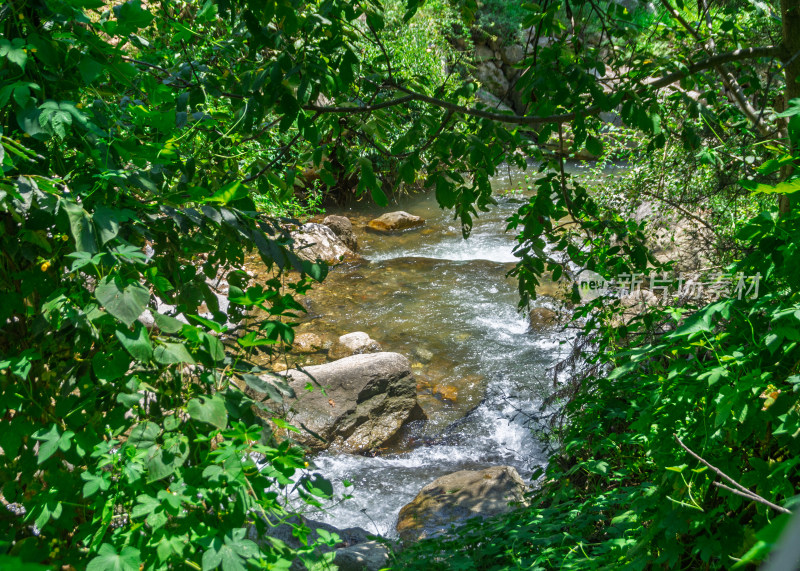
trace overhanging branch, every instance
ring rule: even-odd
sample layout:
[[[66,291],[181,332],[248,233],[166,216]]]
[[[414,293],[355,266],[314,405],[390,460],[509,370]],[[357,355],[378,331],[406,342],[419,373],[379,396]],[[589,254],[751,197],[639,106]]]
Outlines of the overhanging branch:
[[[401,105],[411,101],[421,101],[459,114],[488,119],[503,123],[530,126],[568,122],[577,117],[594,115],[602,111],[601,107],[595,105],[579,111],[545,116],[525,116],[492,112],[464,106],[417,92],[399,85],[393,85],[389,87],[407,95],[376,104],[359,106],[329,106],[305,105],[302,109],[323,113],[335,113],[350,114],[367,113],[381,109]],[[646,89],[659,89],[699,72],[714,68],[725,63],[765,57],[781,57],[781,46],[765,46],[739,49],[709,57],[688,66],[684,69],[654,80],[648,81],[636,94],[640,94]]]

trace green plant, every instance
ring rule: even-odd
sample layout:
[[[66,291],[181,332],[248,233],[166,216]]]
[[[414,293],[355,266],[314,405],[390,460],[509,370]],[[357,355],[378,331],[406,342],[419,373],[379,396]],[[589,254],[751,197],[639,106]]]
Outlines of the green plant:
[[[295,551],[265,534],[305,504],[318,506],[332,496],[332,485],[307,469],[303,449],[273,435],[272,424],[283,426],[279,401],[291,391],[282,379],[251,363],[255,348],[269,351],[293,341],[292,322],[303,307],[294,299],[326,275],[326,267],[301,260],[293,253],[287,230],[257,213],[240,171],[252,166],[225,152],[223,146],[248,135],[240,109],[220,102],[209,93],[258,68],[240,42],[227,42],[232,29],[243,30],[242,12],[228,13],[235,20],[226,24],[213,4],[164,3],[158,19],[136,1],[110,7],[90,0],[70,3],[44,1],[4,4],[0,45],[2,168],[0,183],[0,282],[4,298],[0,308],[0,495],[0,563],[1,567],[50,568],[56,565],[90,570],[287,568],[298,557],[312,566],[323,561],[311,545]],[[241,267],[251,251],[270,269],[272,277],[254,285]],[[219,50],[231,56],[224,70],[217,59]],[[298,524],[294,531],[306,544],[307,528]],[[278,8],[279,17],[296,15],[288,5]],[[215,290],[222,279],[230,285],[224,296]],[[185,42],[204,37],[190,53]],[[191,56],[205,54],[202,64]]]
[[[561,428],[561,446],[550,460],[538,490],[532,495],[532,506],[486,522],[474,522],[443,539],[423,541],[404,554],[399,568],[568,569],[627,568],[738,568],[765,558],[788,519],[783,506],[792,506],[800,483],[800,402],[797,391],[800,381],[800,335],[797,328],[800,315],[800,214],[794,212],[782,217],[765,211],[740,229],[737,237],[746,243],[746,257],[727,269],[728,275],[761,276],[758,294],[726,296],[703,307],[655,308],[627,324],[607,319],[619,311],[619,305],[599,300],[583,307],[578,314],[590,318],[585,331],[592,334],[592,349],[583,355],[592,365],[590,374],[574,379]],[[689,448],[749,491],[745,497],[689,452]]]

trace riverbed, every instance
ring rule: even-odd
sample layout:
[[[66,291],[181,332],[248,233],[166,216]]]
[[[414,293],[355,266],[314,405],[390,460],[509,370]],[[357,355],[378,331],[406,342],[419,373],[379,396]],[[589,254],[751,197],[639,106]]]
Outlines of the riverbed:
[[[372,457],[324,452],[313,458],[313,466],[335,483],[337,492],[352,497],[323,512],[309,512],[308,517],[341,527],[360,526],[373,533],[393,538],[397,513],[426,484],[440,476],[463,469],[480,469],[496,465],[512,465],[525,478],[547,461],[542,445],[531,433],[530,422],[554,387],[551,367],[566,354],[569,334],[557,328],[531,332],[527,315],[518,311],[519,298],[515,280],[506,276],[515,263],[513,234],[504,232],[507,219],[525,198],[525,192],[505,192],[506,178],[496,180],[498,205],[475,221],[471,236],[465,241],[450,211],[441,210],[431,194],[402,198],[388,210],[403,210],[427,219],[424,227],[397,234],[375,234],[364,231],[367,221],[387,210],[366,206],[327,210],[351,218],[359,239],[359,252],[365,262],[340,264],[307,299],[308,317],[298,329],[330,337],[361,330],[380,343],[383,350],[401,353],[410,359],[417,383],[419,401],[430,420],[414,424],[396,446]],[[553,298],[541,297],[535,304],[555,308]]]

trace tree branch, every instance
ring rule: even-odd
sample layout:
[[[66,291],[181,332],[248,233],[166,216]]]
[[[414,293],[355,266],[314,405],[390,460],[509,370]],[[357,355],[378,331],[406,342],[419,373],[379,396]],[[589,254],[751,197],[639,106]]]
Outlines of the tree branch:
[[[405,96],[375,104],[358,106],[322,106],[311,104],[303,105],[303,110],[314,111],[324,113],[352,114],[367,113],[385,108],[392,107],[406,103],[416,99],[414,96]]]
[[[680,446],[694,458],[725,480],[731,483],[736,489],[730,488],[726,485],[714,482],[717,486],[730,491],[744,497],[765,505],[781,513],[791,514],[791,511],[783,507],[777,505],[754,493],[737,482],[732,478],[714,466],[687,447],[675,433],[673,436]]]
[[[459,114],[488,119],[499,122],[520,125],[533,126],[551,123],[565,123],[578,117],[594,115],[602,111],[602,107],[595,105],[580,111],[544,116],[524,116],[492,112],[464,106],[416,92],[403,86],[395,85],[388,87],[408,95],[371,105],[353,106],[329,106],[305,105],[302,109],[324,113],[337,113],[346,114],[367,113],[377,110],[404,104],[412,100],[421,101]],[[640,94],[646,89],[659,89],[676,82],[690,75],[730,62],[765,57],[780,57],[782,48],[775,46],[765,46],[763,47],[743,48],[712,56],[688,66],[683,70],[649,81],[635,93]]]
[[[769,136],[769,131],[761,120],[758,112],[747,100],[740,85],[734,76],[721,63],[717,63],[714,67],[734,102],[753,125],[756,130],[764,136]],[[661,0],[662,4],[674,19],[678,21],[700,44],[705,52],[711,55],[715,49],[715,45],[710,16],[705,0],[699,0],[700,4],[706,11],[706,21],[709,32],[709,39],[704,39],[699,32],[688,23],[672,6],[669,0]]]

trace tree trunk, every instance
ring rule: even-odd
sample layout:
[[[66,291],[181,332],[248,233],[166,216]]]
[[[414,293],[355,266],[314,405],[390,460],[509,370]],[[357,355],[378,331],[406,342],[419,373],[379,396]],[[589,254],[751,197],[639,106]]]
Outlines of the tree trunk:
[[[800,0],[781,0],[783,55],[785,78],[784,108],[787,109],[790,100],[800,97],[800,84],[798,80],[800,76]],[[792,195],[784,194],[779,197],[779,214],[785,214],[789,212],[796,201],[792,199]],[[792,149],[797,149],[799,140],[792,140],[791,133],[788,142]],[[793,167],[789,167],[783,174],[788,177]]]

